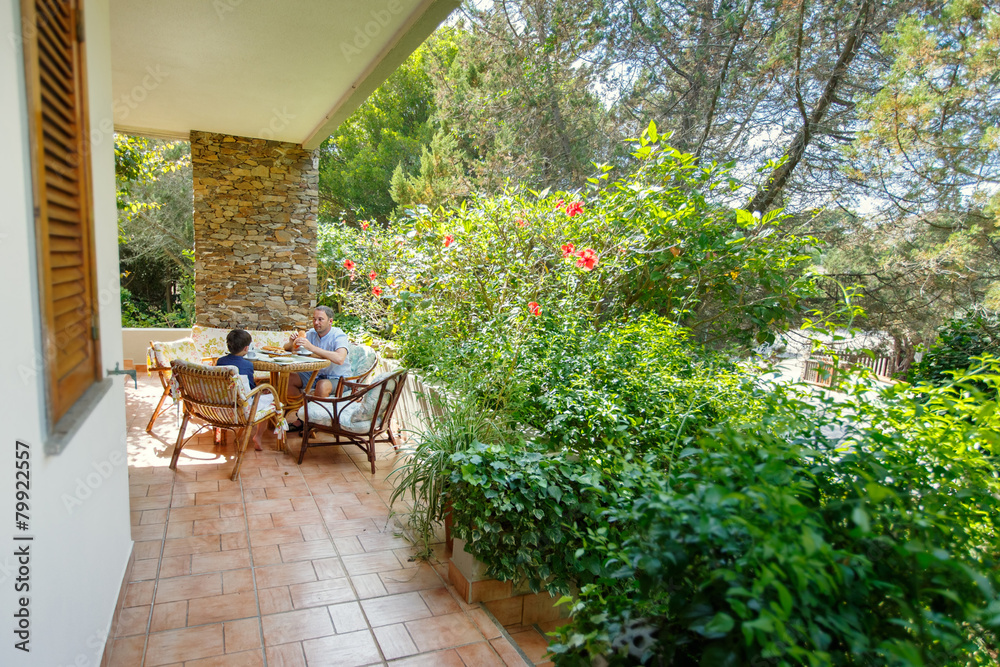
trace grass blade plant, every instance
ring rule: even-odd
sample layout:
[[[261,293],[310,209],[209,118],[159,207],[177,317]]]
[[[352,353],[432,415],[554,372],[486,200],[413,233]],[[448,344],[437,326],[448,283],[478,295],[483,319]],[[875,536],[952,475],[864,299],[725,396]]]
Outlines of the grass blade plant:
[[[404,457],[389,476],[395,486],[389,502],[394,509],[400,504],[407,506],[407,523],[412,539],[418,546],[420,556],[430,557],[436,526],[444,521],[449,508],[448,485],[452,467],[451,456],[483,443],[509,442],[513,436],[503,426],[499,417],[470,399],[467,393],[452,389],[448,396],[435,398],[430,428],[411,439],[415,443],[404,450]]]

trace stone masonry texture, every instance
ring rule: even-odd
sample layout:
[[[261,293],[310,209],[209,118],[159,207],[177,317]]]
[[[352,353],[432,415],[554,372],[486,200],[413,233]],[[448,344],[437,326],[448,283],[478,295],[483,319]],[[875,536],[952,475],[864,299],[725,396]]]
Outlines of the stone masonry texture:
[[[280,329],[310,324],[317,286],[316,250],[318,195],[318,155],[295,144],[197,131],[190,133],[194,186],[195,322],[203,326],[252,329]]]

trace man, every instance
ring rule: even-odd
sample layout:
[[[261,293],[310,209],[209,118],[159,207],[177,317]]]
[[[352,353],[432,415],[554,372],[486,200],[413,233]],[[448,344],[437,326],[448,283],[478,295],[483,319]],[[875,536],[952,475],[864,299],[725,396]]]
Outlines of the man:
[[[303,336],[293,333],[283,348],[288,351],[304,348],[316,356],[330,361],[331,365],[319,371],[313,387],[304,387],[310,376],[310,372],[292,373],[289,379],[289,397],[294,397],[306,392],[323,397],[328,397],[333,391],[341,376],[350,376],[350,367],[347,363],[348,349],[348,337],[341,329],[332,327],[333,310],[326,306],[319,306],[314,310],[313,319],[314,327]],[[289,431],[301,431],[302,422],[297,420],[289,425]]]

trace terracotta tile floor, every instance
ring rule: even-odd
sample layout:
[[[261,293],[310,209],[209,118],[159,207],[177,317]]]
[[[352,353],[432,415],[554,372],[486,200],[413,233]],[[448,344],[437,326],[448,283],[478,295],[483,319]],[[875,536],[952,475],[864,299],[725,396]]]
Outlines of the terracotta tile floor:
[[[302,466],[296,464],[299,436],[288,439],[292,455],[276,451],[275,436],[266,434],[263,452],[247,452],[238,482],[230,482],[234,451],[232,433],[223,447],[214,446],[207,431],[185,446],[176,474],[168,468],[177,430],[173,407],[159,419],[151,436],[143,430],[161,390],[156,377],[140,377],[139,387],[127,389],[128,448],[132,530],[136,559],[126,590],[124,610],[109,642],[110,664],[132,667],[162,665],[331,665],[466,666],[545,664],[545,627],[499,628],[479,606],[462,603],[446,580],[447,564],[442,543],[429,563],[414,560],[409,543],[402,537],[387,504],[392,484],[385,479],[399,457],[388,447],[378,453],[377,474],[371,475],[363,453],[354,446],[310,449]]]

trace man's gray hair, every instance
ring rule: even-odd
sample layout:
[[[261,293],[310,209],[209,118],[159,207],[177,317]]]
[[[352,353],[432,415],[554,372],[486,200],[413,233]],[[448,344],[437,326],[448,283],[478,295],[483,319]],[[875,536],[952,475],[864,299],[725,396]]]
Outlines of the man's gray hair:
[[[332,319],[334,315],[334,311],[329,307],[324,305],[320,305],[315,308],[314,311],[321,311],[330,319]]]

